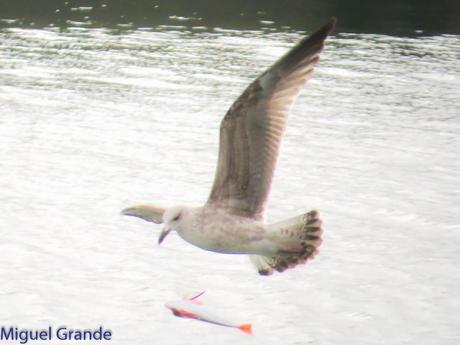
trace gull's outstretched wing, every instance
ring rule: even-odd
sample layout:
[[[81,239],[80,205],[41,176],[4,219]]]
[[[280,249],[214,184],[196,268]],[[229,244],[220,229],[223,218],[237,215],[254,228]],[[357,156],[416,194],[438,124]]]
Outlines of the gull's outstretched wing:
[[[323,27],[309,37],[305,38],[251,84],[235,102],[222,120],[220,130],[220,137],[219,156],[215,178],[208,204],[228,209],[232,214],[257,219],[262,219],[279,151],[281,141],[283,137],[288,114],[295,99],[303,86],[311,76],[324,45],[324,41],[335,25],[334,17]]]

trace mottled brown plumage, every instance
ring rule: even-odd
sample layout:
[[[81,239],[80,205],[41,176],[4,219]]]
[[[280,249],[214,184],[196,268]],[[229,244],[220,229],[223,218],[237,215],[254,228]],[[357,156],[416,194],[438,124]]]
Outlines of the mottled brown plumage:
[[[263,216],[279,151],[280,145],[284,134],[288,114],[295,99],[306,82],[311,77],[313,70],[319,59],[319,54],[323,48],[325,39],[335,25],[334,18],[330,22],[311,36],[304,39],[250,85],[230,108],[221,123],[220,132],[219,158],[213,187],[208,202],[217,206],[226,208],[234,214],[261,220]]]
[[[269,275],[273,273],[273,269],[279,272],[282,272],[287,269],[292,268],[299,264],[304,264],[309,260],[313,259],[318,252],[318,248],[322,242],[322,222],[317,211],[313,210],[305,214],[285,221],[270,225],[274,233],[281,237],[289,238],[299,243],[301,247],[297,252],[293,253],[288,252],[284,253],[281,252],[276,255],[269,257],[263,257],[258,259],[265,261],[266,266],[259,269],[259,273],[263,275]]]
[[[164,228],[159,238],[160,244],[171,230],[175,230],[186,241],[203,249],[221,253],[242,254],[249,254],[261,275],[269,275],[275,270],[281,272],[302,263],[314,257],[321,242],[322,229],[318,212],[311,211],[303,215],[270,225],[264,223],[264,213],[279,152],[281,142],[284,135],[288,114],[295,99],[306,82],[311,76],[324,45],[324,41],[335,25],[335,19],[333,19],[310,37],[304,39],[250,85],[230,108],[221,123],[219,153],[214,183],[207,203],[201,207],[191,207],[177,206],[166,209],[156,206],[136,206],[124,210],[123,214],[139,217],[152,222],[164,222]]]

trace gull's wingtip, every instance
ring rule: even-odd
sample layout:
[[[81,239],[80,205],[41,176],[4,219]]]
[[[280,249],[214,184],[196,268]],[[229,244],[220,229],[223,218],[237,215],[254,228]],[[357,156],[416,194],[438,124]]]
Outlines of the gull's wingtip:
[[[335,28],[337,21],[337,17],[335,16],[331,16],[333,17],[330,17],[326,24],[322,27],[325,29],[333,30]]]
[[[324,25],[317,31],[312,35],[315,36],[324,37],[329,35],[335,28],[337,22],[337,18],[334,16],[332,17],[331,17],[325,25]]]
[[[120,211],[120,215],[133,216],[135,215],[132,213],[133,209],[133,207],[128,207],[126,208],[125,208]]]
[[[137,205],[122,209],[121,211],[121,215],[137,217],[145,220],[151,222],[158,224],[162,224],[162,216],[165,210],[165,208],[154,205]]]
[[[328,23],[327,24],[328,29],[329,27],[329,32],[333,31],[335,29],[337,22],[337,17],[334,16],[330,18]]]

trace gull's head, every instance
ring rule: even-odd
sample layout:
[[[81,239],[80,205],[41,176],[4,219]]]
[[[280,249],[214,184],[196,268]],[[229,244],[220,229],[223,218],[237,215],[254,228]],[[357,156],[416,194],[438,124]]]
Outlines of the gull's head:
[[[178,231],[180,228],[181,220],[182,222],[185,209],[183,206],[174,206],[165,210],[163,214],[163,225],[164,223],[163,229],[158,239],[158,243],[161,244],[168,234],[173,230]]]

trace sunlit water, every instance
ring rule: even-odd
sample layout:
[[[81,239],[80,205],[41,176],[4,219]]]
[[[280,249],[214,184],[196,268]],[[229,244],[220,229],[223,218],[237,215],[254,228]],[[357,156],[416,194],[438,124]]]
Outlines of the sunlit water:
[[[460,301],[460,196],[459,37],[443,36],[412,39],[386,36],[345,34],[330,38],[315,75],[299,97],[290,117],[268,209],[269,223],[318,207],[326,225],[321,255],[307,265],[270,277],[260,277],[244,256],[227,256],[200,251],[171,234],[162,248],[156,244],[159,226],[118,215],[121,208],[141,202],[198,204],[206,201],[212,181],[217,157],[218,127],[222,116],[244,87],[303,35],[296,33],[284,34],[239,31],[187,32],[178,28],[116,32],[94,29],[45,30],[7,29],[0,32],[0,317],[0,323],[30,328],[65,325],[75,328],[95,328],[101,325],[113,331],[113,344],[432,344],[455,345],[460,341],[459,319]],[[174,317],[164,306],[165,301],[206,290],[203,300],[218,313],[234,322],[253,322],[256,337],[249,337],[238,331]]]

